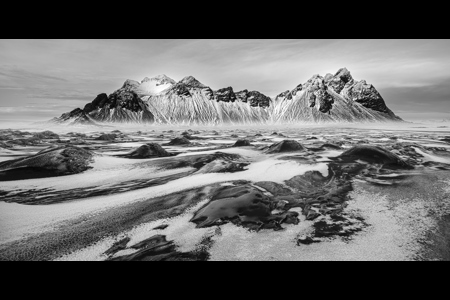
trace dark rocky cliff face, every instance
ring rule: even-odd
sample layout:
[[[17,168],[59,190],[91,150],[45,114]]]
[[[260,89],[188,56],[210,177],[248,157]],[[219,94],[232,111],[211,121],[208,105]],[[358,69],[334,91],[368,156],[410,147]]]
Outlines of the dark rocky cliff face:
[[[248,90],[246,89],[235,93],[236,96],[238,100],[242,102],[247,103],[248,94]]]
[[[177,83],[170,88],[170,93],[175,94],[179,96],[190,97],[192,96],[191,91],[193,89],[208,89],[210,88],[200,82],[192,76],[187,76]]]
[[[386,105],[384,100],[376,89],[371,84],[367,84],[365,80],[356,83],[352,85],[347,88],[347,94],[351,100],[355,101],[370,109],[386,113],[389,113],[390,111]]]
[[[103,93],[101,94],[100,94],[90,103],[86,104],[83,110],[85,113],[89,113],[99,107],[103,107],[108,101],[108,97],[107,94]]]
[[[75,123],[80,124],[91,124],[93,123],[91,119],[88,116],[85,111],[79,108],[77,108],[72,111],[67,113],[62,114],[57,120],[63,122],[71,120]]]
[[[89,113],[97,109],[107,108],[112,109],[117,108],[121,108],[136,112],[142,111],[142,109],[139,96],[133,91],[121,88],[108,96],[104,93],[100,94],[90,103],[85,106],[83,110],[85,113]]]
[[[285,90],[287,91],[281,93],[276,96],[276,99],[280,98],[284,98],[288,96],[287,95],[291,92],[289,90]]]
[[[223,88],[218,90],[214,92],[214,99],[217,101],[229,102],[233,102],[236,100],[236,96],[231,86],[226,88]]]
[[[304,86],[306,92],[307,98],[309,105],[309,107],[313,107],[317,106],[320,112],[325,113],[329,113],[335,100],[333,98],[327,91],[329,87],[325,83],[322,77],[316,75],[309,80]],[[299,85],[294,89],[296,93],[304,87]],[[286,98],[290,101],[292,99]],[[290,94],[292,95],[292,91]]]
[[[353,79],[349,71],[345,68],[342,68],[337,71],[335,75],[333,77],[331,74],[327,74],[324,79],[326,85],[331,88],[337,93],[339,94],[347,83],[351,81],[353,81]]]
[[[140,99],[136,93],[132,91],[123,91],[119,90],[109,95],[108,100],[109,108],[112,109],[118,107],[120,107],[134,112],[138,112],[143,110],[140,103]]]
[[[245,103],[249,103],[250,106],[255,107],[269,107],[271,102],[271,99],[263,94],[257,91],[252,91],[245,90],[235,93],[237,100],[241,101]]]
[[[248,92],[247,97],[248,95],[247,100],[250,104],[250,106],[255,107],[259,106],[260,107],[269,107],[270,105],[271,99],[263,94],[257,91],[250,91],[252,92]]]
[[[250,106],[255,107],[269,107],[271,102],[271,99],[265,95],[257,91],[249,91],[246,89],[236,93],[236,96],[238,100],[245,103],[249,103]]]

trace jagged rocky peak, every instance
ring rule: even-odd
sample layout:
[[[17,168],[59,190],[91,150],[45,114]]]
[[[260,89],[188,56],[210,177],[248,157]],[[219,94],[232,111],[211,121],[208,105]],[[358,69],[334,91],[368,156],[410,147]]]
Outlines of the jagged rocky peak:
[[[291,100],[293,95],[295,96],[299,90],[305,90],[305,96],[308,102],[308,106],[312,108],[315,107],[322,113],[330,113],[330,111],[334,102],[333,98],[327,91],[328,88],[325,81],[323,77],[318,74],[311,77],[306,83],[302,85],[300,84],[295,88],[288,94],[291,97],[286,97],[287,100]]]
[[[127,79],[124,83],[121,89],[123,89],[128,91],[137,89],[140,85],[141,84],[137,81],[129,79]]]
[[[134,112],[137,112],[142,110],[142,108],[140,104],[140,99],[138,95],[135,91],[131,90],[130,91],[126,90],[119,89],[113,93],[108,96],[108,102],[105,103],[108,104],[110,109],[116,108],[119,107],[124,108],[130,110]]]
[[[175,84],[170,88],[170,92],[175,94],[179,96],[190,97],[192,96],[192,90],[201,90],[206,97],[211,101],[214,97],[214,92],[207,86],[203,84],[196,79],[192,76],[187,76]]]
[[[109,102],[108,101],[108,97],[107,94],[103,93],[98,95],[97,96],[92,102],[85,105],[84,109],[83,109],[85,113],[89,113],[99,107],[103,107],[105,103]]]
[[[329,82],[333,76],[331,73],[327,73],[324,77],[325,82]]]
[[[339,77],[341,80],[345,82],[345,83],[350,81],[353,80],[353,79],[349,71],[345,68],[341,68],[336,72],[335,77]]]
[[[236,96],[231,86],[226,88],[224,88],[214,91],[214,100],[218,101],[229,102],[233,102],[236,100]]]
[[[292,96],[296,96],[297,92],[302,90],[303,89],[303,85],[302,84],[298,84],[297,87],[294,88],[290,93],[291,98],[292,100]]]
[[[281,98],[286,98],[290,92],[291,91],[287,90],[286,91],[281,93],[276,96],[276,99]]]
[[[271,102],[271,98],[257,91],[251,91],[247,93],[247,102],[253,107],[269,107]]]
[[[135,89],[133,90],[140,96],[149,96],[158,95],[176,84],[175,80],[174,80],[163,74],[151,78],[145,77],[141,82],[139,86]]]
[[[121,88],[112,93],[108,96],[104,93],[100,94],[90,103],[86,104],[83,110],[86,113],[90,113],[98,109],[106,108],[113,109],[119,107],[125,108],[135,112],[141,110],[141,107],[139,103],[140,99],[138,95],[135,91],[135,87],[140,85],[137,81],[127,80]]]
[[[237,99],[238,100],[242,102],[247,103],[248,94],[248,90],[246,89],[243,90],[238,92],[235,92],[235,95]]]
[[[127,89],[128,85],[119,89],[112,93],[108,96],[104,93],[98,95],[92,102],[85,105],[84,110],[83,108],[84,113],[90,113],[98,109],[106,108],[113,109],[119,107],[125,108],[135,112],[141,110],[141,107],[139,103],[140,99],[134,90]]]
[[[77,108],[67,113],[63,113],[60,118],[60,119],[67,120],[81,116],[84,114],[85,114],[83,110],[79,108]]]
[[[151,78],[145,77],[141,82],[141,84],[147,82],[153,81],[156,82],[156,85],[169,84],[174,85],[172,84],[176,84],[176,81],[169,77],[164,74],[162,74]]]
[[[372,84],[367,84],[365,80],[360,81],[355,83],[346,88],[346,95],[352,100],[361,104],[365,107],[378,111],[386,113],[392,113],[386,105],[384,100],[379,93]]]
[[[307,82],[303,84],[303,87],[306,89],[314,85],[318,85],[318,81],[319,79],[323,79],[324,78],[319,75],[320,74],[316,74],[311,77],[311,78],[307,80]]]
[[[180,81],[178,82],[185,85],[190,88],[207,88],[207,86],[203,84],[196,79],[192,76],[186,76]]]
[[[347,83],[349,83],[353,82],[353,79],[349,71],[345,68],[342,68],[338,70],[334,76],[328,76],[332,74],[327,74],[327,75],[324,79],[324,80],[329,87],[333,89],[336,93],[340,93]]]
[[[233,91],[232,87],[227,87],[214,91],[213,99],[217,101],[227,102],[231,102],[240,101],[245,103],[249,103],[250,106],[255,107],[270,107],[271,98],[257,91],[248,91],[247,89],[237,92]]]
[[[70,112],[62,114],[59,118],[54,118],[52,121],[59,123],[60,122],[68,122],[72,124],[72,125],[79,124],[94,124],[94,123],[89,117],[85,111],[79,108],[76,108]]]

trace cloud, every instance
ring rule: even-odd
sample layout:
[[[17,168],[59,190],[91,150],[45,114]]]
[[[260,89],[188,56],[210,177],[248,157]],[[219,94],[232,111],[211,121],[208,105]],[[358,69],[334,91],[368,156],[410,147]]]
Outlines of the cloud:
[[[450,112],[450,77],[437,83],[420,86],[397,86],[382,88],[378,88],[378,90],[388,105],[393,111],[420,112],[426,111],[429,112],[438,112],[443,113]]]
[[[31,79],[35,81],[46,81],[44,82],[53,81],[67,81],[66,79],[41,73],[30,72],[30,71],[15,67],[2,66],[1,68],[0,66],[0,75],[1,75],[8,78],[17,79],[23,81],[29,80]]]
[[[90,101],[100,93],[110,93],[119,88],[126,79],[139,80],[165,73],[177,81],[190,74],[213,89],[231,86],[236,90],[257,90],[271,97],[306,81],[315,74],[335,73],[340,67],[347,67],[357,81],[364,79],[376,87],[392,110],[423,111],[448,111],[447,101],[449,94],[450,40],[263,40],[151,40],[0,40],[0,106],[23,105],[31,100],[38,104],[47,98],[50,102],[79,103]]]
[[[82,91],[75,91],[71,92],[65,91],[60,91],[58,90],[52,91],[36,89],[28,94],[27,93],[27,97],[32,98],[52,99],[59,100],[72,100],[87,101],[91,101],[97,96],[91,93],[87,93]]]
[[[113,82],[121,81],[116,78],[111,77],[101,78],[97,78],[91,74],[72,74],[68,73],[58,76],[49,75],[41,72],[29,71],[16,66],[6,66],[4,65],[0,67],[0,80],[2,83],[0,86],[0,104],[6,105],[10,99],[16,97],[13,95],[21,96],[18,100],[27,98],[44,99],[69,100],[92,101],[96,95],[102,92],[108,92],[108,88],[104,89],[103,86],[113,86]],[[6,91],[18,91],[14,95]],[[47,71],[54,74],[56,71]]]
[[[0,89],[7,90],[22,90],[25,88],[20,87],[8,86],[0,86]]]

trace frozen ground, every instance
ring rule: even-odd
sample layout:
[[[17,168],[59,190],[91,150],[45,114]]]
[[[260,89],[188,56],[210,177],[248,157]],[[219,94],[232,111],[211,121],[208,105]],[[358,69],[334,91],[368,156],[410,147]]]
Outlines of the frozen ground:
[[[246,126],[206,127],[187,126],[165,127],[127,125],[112,127],[65,127],[45,128],[60,136],[40,139],[28,144],[34,134],[44,130],[38,127],[0,131],[0,207],[0,260],[450,260],[450,127],[440,123],[391,124],[369,124],[325,126]],[[1,162],[30,156],[56,145],[70,145],[88,150],[94,155],[88,169],[76,174],[8,181],[9,170],[1,169]],[[362,145],[379,146],[408,163],[412,168],[391,168],[377,157],[359,157],[351,161],[335,159],[347,150]],[[127,158],[126,154],[147,143],[157,143],[174,156],[163,157]],[[287,152],[269,152],[267,147],[285,140],[297,141],[305,149]],[[164,145],[183,134],[190,137],[188,144]],[[232,147],[238,139],[247,139],[251,146]],[[116,134],[112,140],[97,140],[103,134]],[[203,226],[205,213],[213,222]],[[16,140],[26,140],[25,144],[16,144]]]

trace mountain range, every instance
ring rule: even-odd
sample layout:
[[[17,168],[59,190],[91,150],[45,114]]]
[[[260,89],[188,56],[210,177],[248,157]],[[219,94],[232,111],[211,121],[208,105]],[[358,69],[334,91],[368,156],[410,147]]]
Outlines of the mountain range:
[[[187,76],[178,82],[164,75],[144,79],[140,82],[127,79],[121,88],[108,95],[104,93],[97,95],[93,101],[51,120],[52,123],[72,125],[81,124],[94,125],[104,123],[146,123],[169,124],[202,124],[206,125],[229,124],[258,124],[303,123],[354,122],[373,122],[404,121],[390,110],[382,97],[372,84],[368,84],[365,80],[356,81],[346,68],[341,68],[335,74],[317,75],[312,76],[306,83],[299,84],[291,90],[287,90],[272,98],[257,91],[235,91],[230,87],[213,90],[191,76]]]

